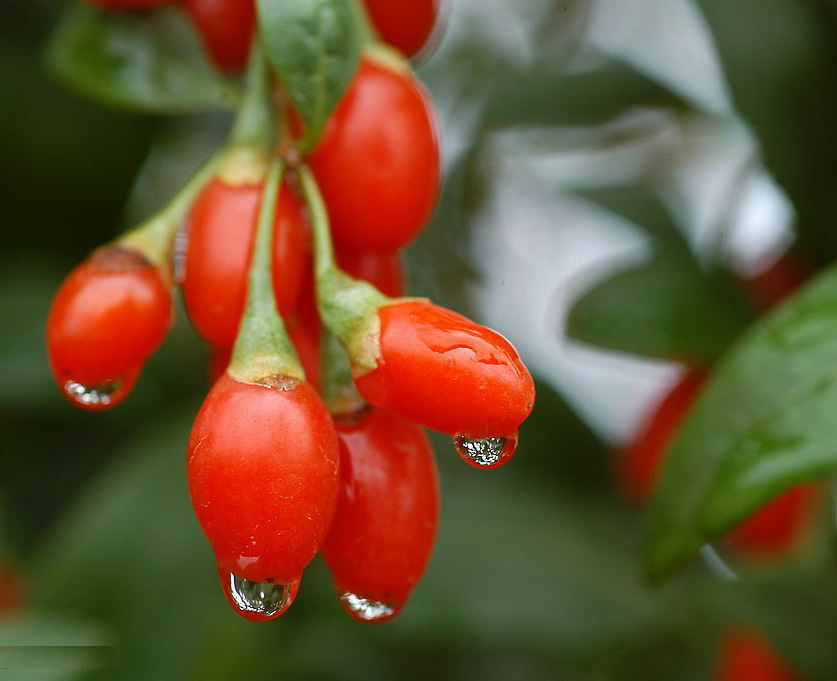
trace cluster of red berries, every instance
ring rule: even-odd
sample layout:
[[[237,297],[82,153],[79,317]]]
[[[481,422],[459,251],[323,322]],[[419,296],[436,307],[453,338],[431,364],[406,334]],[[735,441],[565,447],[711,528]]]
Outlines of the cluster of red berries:
[[[229,144],[199,171],[164,212],[95,253],[68,276],[53,302],[46,329],[52,371],[65,396],[84,409],[104,409],[116,405],[129,393],[144,362],[161,343],[172,321],[171,252],[174,233],[185,223],[184,272],[178,278],[191,323],[212,349],[214,383],[195,421],[188,446],[187,473],[195,513],[214,550],[223,589],[232,607],[249,620],[267,620],[281,615],[292,603],[304,568],[320,550],[331,572],[341,604],[357,620],[381,622],[399,613],[428,562],[438,525],[439,491],[435,460],[422,426],[450,434],[464,460],[480,469],[505,464],[517,445],[517,429],[534,407],[534,382],[514,349],[501,335],[423,299],[404,298],[400,251],[418,235],[433,211],[439,189],[440,157],[431,102],[404,59],[387,47],[366,50],[352,82],[312,149],[296,148],[297,118],[271,77],[257,44],[251,51],[244,103]],[[434,2],[389,3],[368,1],[368,11],[378,33],[412,52],[425,42],[435,16]],[[184,2],[187,7],[251,4],[250,2]]]
[[[93,4],[109,9],[146,10],[168,4],[179,5],[190,19],[200,35],[206,50],[218,68],[226,72],[238,72],[245,67],[256,26],[255,0],[87,0]],[[411,0],[407,2],[394,2],[390,0],[362,0],[376,30],[382,41],[396,48],[409,57],[420,51],[427,41],[436,23],[439,0]]]

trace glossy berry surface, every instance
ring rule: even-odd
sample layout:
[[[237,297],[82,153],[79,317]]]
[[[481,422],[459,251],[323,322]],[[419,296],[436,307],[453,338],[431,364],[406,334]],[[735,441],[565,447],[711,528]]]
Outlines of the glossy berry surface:
[[[198,520],[214,551],[219,568],[252,582],[293,584],[322,545],[331,523],[338,492],[338,446],[334,425],[322,401],[309,384],[284,377],[264,384],[242,383],[225,374],[214,384],[194,423],[188,446],[187,473],[191,498]]]
[[[387,296],[395,298],[403,296],[405,291],[405,278],[403,264],[400,252],[377,252],[337,251],[337,258],[338,266],[355,278],[361,279],[372,284]]]
[[[763,637],[752,632],[741,630],[727,635],[723,643],[715,681],[802,681],[801,677],[793,671]]]
[[[408,301],[385,306],[379,310],[381,327],[380,340],[381,355],[376,369],[356,379],[356,385],[365,399],[371,404],[392,409],[412,421],[445,433],[466,435],[472,438],[502,437],[516,432],[517,428],[528,416],[534,404],[534,382],[513,346],[499,334],[445,308],[423,301]]]
[[[627,496],[636,503],[644,503],[649,499],[663,466],[668,447],[677,433],[691,406],[699,394],[707,377],[704,372],[694,371],[685,375],[663,399],[632,443],[620,453],[617,459],[617,472],[620,485]],[[809,485],[802,485],[784,492],[753,513],[731,530],[727,538],[732,547],[751,558],[779,556],[792,550],[798,542],[805,528],[816,497],[816,489]]]
[[[306,378],[318,391],[320,387],[321,371],[320,355],[321,324],[316,305],[313,283],[304,289],[296,314],[287,320],[287,330],[304,370]]]
[[[433,212],[439,191],[440,173],[439,151],[431,106],[422,86],[407,72],[395,71],[364,57],[352,83],[328,123],[321,139],[309,160],[328,209],[334,238],[339,248],[363,251],[394,251],[406,245],[416,237]]]
[[[246,65],[256,24],[255,0],[178,0],[194,24],[200,35],[207,51],[218,68],[227,72],[240,71]]]
[[[439,519],[439,484],[433,453],[426,436],[421,428],[387,410],[368,408],[356,414],[336,419],[341,448],[341,487],[335,519],[323,548],[323,553],[343,606],[357,620],[382,622],[395,616],[422,575],[431,554]]]
[[[420,51],[429,38],[436,22],[439,0],[404,0],[397,2],[390,0],[364,0],[364,4],[377,32],[383,41],[395,47],[406,55],[411,56]]]
[[[116,246],[101,249],[72,271],[62,284],[51,305],[46,325],[46,340],[49,357],[55,380],[69,399],[82,408],[97,409],[112,407],[124,398],[143,364],[165,338],[172,321],[172,298],[159,270],[139,253]],[[105,396],[107,383],[116,386],[113,393],[102,399],[84,399],[96,388]]]
[[[194,327],[207,342],[219,349],[232,349],[244,307],[247,284],[247,272],[261,197],[261,186],[257,184],[232,185],[216,178],[205,188],[192,208],[187,225],[188,237],[185,260],[185,274],[181,285],[188,314]],[[293,312],[299,300],[308,267],[309,235],[301,203],[289,186],[283,185],[277,202],[273,244],[273,274],[274,292],[280,313],[285,316]]]

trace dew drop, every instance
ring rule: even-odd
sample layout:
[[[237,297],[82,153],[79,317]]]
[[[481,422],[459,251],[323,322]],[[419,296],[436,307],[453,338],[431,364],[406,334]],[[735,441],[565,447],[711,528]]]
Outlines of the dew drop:
[[[340,597],[340,602],[342,606],[351,617],[360,621],[372,623],[376,623],[386,621],[398,614],[400,607],[388,604],[363,597],[350,592],[345,592]]]
[[[299,582],[287,584],[268,582],[258,582],[245,579],[231,572],[221,572],[222,585],[230,603],[239,614],[246,618],[258,621],[273,619],[283,614],[291,605],[297,593]]]
[[[461,457],[469,464],[477,468],[486,469],[496,468],[505,464],[515,452],[518,442],[518,437],[516,433],[503,437],[472,438],[465,434],[460,433],[454,436],[453,441],[456,448]]]
[[[74,380],[67,380],[63,386],[63,391],[66,397],[74,404],[79,407],[90,410],[102,410],[115,406],[125,398],[135,383],[138,371],[133,371],[124,377],[107,381],[94,385],[86,385]]]

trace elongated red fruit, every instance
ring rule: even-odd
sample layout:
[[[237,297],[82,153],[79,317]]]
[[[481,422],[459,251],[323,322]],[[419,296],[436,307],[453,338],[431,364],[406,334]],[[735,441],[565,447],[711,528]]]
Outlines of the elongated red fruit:
[[[187,312],[198,333],[215,348],[230,350],[234,344],[245,302],[248,268],[262,191],[261,184],[230,184],[217,177],[203,191],[195,203],[189,217],[184,279],[182,285]],[[274,292],[280,313],[284,316],[291,314],[298,304],[308,266],[309,235],[302,205],[289,185],[283,184],[277,201],[273,243],[273,274]]]
[[[345,251],[337,251],[337,264],[345,271],[352,276],[370,283],[387,296],[395,298],[404,296],[405,286],[405,275],[401,256],[399,252],[377,252]]]
[[[192,502],[199,522],[214,551],[222,578],[237,578],[239,596],[257,587],[264,590],[281,586],[289,593],[324,541],[334,514],[338,491],[338,445],[334,425],[322,401],[308,383],[286,377],[268,378],[259,383],[242,383],[224,373],[213,386],[194,423],[188,446],[187,472]],[[264,618],[264,613],[254,608],[253,619]],[[278,603],[272,615],[282,614]]]
[[[513,346],[499,334],[445,308],[423,301],[406,301],[380,307],[380,355],[376,369],[356,379],[356,384],[363,397],[371,404],[392,409],[412,421],[445,433],[466,435],[471,438],[485,438],[512,435],[531,412],[535,395],[534,382]]]
[[[718,669],[715,677],[716,681],[802,681],[801,677],[796,674],[761,635],[748,630],[738,630],[727,635],[724,640],[718,664]]]
[[[429,38],[436,22],[439,0],[363,0],[366,8],[378,34],[383,41],[397,48],[407,56],[411,56],[420,51]]]
[[[309,160],[328,209],[335,242],[345,250],[372,251],[394,251],[406,245],[417,236],[433,212],[439,191],[440,173],[439,150],[431,105],[420,84],[407,70],[393,70],[366,57],[362,60],[354,80],[327,124],[322,137]]]
[[[256,13],[254,0],[178,0],[192,20],[202,39],[207,51],[218,68],[226,72],[235,72],[243,69],[247,61],[256,25]]]
[[[99,410],[115,406],[129,393],[143,364],[165,338],[172,321],[172,305],[171,294],[159,270],[138,252],[118,246],[109,246],[97,251],[70,273],[61,286],[52,303],[46,325],[46,342],[54,378],[64,394],[71,402],[84,409]]]
[[[387,410],[371,408],[335,419],[341,446],[341,489],[335,518],[323,549],[323,554],[333,578],[341,604],[353,618],[368,622],[384,622],[399,613],[425,569],[433,547],[439,518],[439,484],[433,453],[422,428]]]

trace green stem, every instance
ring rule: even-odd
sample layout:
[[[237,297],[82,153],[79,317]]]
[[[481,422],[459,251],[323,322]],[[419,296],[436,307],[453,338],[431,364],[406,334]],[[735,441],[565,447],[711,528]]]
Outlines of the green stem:
[[[128,232],[117,240],[118,244],[138,251],[144,255],[155,265],[169,276],[170,272],[169,257],[174,235],[190,209],[197,196],[214,176],[224,157],[224,151],[218,151],[201,165],[164,208],[142,225]]]
[[[304,380],[304,373],[278,311],[273,288],[272,265],[273,237],[275,213],[284,166],[282,161],[277,159],[271,163],[264,186],[248,276],[248,286],[245,308],[228,371],[231,376],[245,382],[258,382],[269,378],[286,377]]]
[[[229,146],[250,146],[268,150],[273,143],[274,127],[273,112],[270,102],[271,93],[269,71],[259,40],[254,40],[249,59],[248,68],[245,79],[245,92],[241,107],[235,121],[229,140]]]
[[[395,302],[369,283],[351,277],[336,266],[327,210],[313,174],[307,166],[301,166],[298,171],[300,182],[307,202],[314,240],[314,263],[318,309],[323,323],[337,338],[348,353],[353,373],[359,375],[375,369],[379,353],[379,329],[378,308]]]

